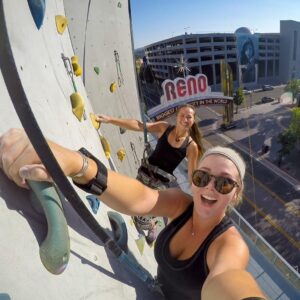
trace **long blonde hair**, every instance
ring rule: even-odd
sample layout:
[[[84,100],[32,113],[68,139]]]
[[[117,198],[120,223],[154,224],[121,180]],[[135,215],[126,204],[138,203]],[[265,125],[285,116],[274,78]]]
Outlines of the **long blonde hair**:
[[[189,133],[191,137],[196,144],[198,149],[198,158],[199,160],[202,156],[204,152],[204,150],[202,142],[202,135],[200,129],[197,124],[195,120],[192,126],[189,131]],[[181,109],[185,108],[189,108],[193,110],[194,114],[194,119],[196,119],[196,112],[194,106],[193,106],[190,104],[185,104],[181,106],[180,106],[177,111],[177,116]]]

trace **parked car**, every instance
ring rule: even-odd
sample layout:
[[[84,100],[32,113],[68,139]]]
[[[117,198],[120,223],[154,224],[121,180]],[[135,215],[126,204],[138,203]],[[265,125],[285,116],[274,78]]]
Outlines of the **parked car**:
[[[266,97],[262,97],[261,102],[264,103],[272,102],[276,99],[275,98],[271,97],[264,96]]]
[[[247,95],[253,93],[251,92],[253,91],[244,89],[243,92],[244,95]]]
[[[274,87],[270,85],[262,85],[262,90],[265,91],[269,91],[274,89]]]

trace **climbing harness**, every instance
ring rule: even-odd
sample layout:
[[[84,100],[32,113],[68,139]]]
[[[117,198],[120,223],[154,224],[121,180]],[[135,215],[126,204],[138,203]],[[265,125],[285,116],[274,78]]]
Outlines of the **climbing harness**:
[[[117,73],[118,85],[119,87],[124,84],[124,80],[121,68],[121,66],[118,52],[116,51],[118,50],[114,50],[114,54],[116,66]]]
[[[103,243],[104,245],[126,269],[139,278],[148,286],[151,291],[162,295],[161,289],[154,278],[130,256],[126,254],[110,236],[106,232],[96,220],[82,201],[65,175],[55,158],[38,124],[32,111],[25,92],[19,75],[17,66],[13,56],[10,39],[8,35],[6,24],[6,18],[4,11],[3,3],[1,0],[0,5],[0,55],[2,59],[0,61],[0,66],[7,89],[15,109],[24,128],[35,150],[57,186],[78,214]]]

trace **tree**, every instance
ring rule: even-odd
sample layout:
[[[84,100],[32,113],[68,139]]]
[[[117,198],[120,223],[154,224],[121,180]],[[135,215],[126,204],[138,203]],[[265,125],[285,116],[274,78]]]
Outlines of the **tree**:
[[[298,79],[293,79],[291,80],[287,83],[287,84],[285,88],[285,91],[293,93],[292,94],[292,100],[294,104],[294,101],[298,93],[300,93],[300,80]]]
[[[233,96],[233,101],[236,106],[236,114],[238,111],[238,106],[242,104],[244,101],[244,96],[243,91],[241,87],[239,87],[235,93],[234,98]]]
[[[281,144],[281,149],[278,151],[279,155],[279,163],[280,165],[283,156],[287,156],[291,151],[294,147],[296,140],[295,134],[288,128],[279,134],[278,137],[277,141]]]
[[[292,109],[292,117],[291,122],[289,126],[290,131],[295,135],[296,139],[300,140],[300,108],[296,108]]]

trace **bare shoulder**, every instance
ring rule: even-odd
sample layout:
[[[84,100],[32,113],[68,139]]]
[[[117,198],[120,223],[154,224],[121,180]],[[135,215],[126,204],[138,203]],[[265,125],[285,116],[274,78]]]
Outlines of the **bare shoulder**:
[[[184,212],[187,208],[192,202],[193,201],[192,196],[188,194],[183,192],[181,189],[177,188],[170,188],[160,192],[164,202],[163,207],[166,212],[164,215],[168,216],[168,218],[172,220],[174,219]]]

